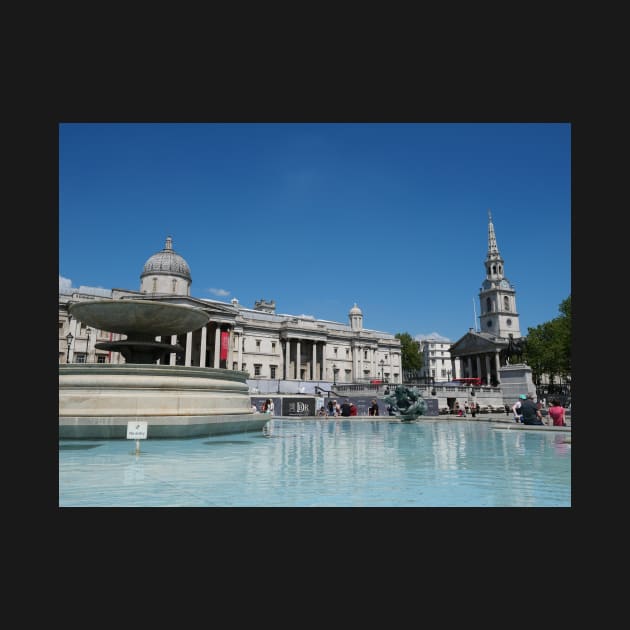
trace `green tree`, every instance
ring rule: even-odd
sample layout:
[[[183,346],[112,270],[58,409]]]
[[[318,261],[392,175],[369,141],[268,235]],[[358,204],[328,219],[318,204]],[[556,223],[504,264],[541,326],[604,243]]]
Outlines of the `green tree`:
[[[550,381],[554,383],[555,377],[560,376],[565,380],[570,379],[571,371],[571,295],[559,305],[560,316],[533,328],[529,328],[527,338],[524,355],[525,360],[532,369],[534,382],[538,384],[543,373],[549,375]]]
[[[402,368],[403,372],[420,370],[423,364],[423,358],[420,352],[420,347],[419,342],[413,339],[409,333],[405,332],[395,334],[395,337],[401,341],[401,354]]]

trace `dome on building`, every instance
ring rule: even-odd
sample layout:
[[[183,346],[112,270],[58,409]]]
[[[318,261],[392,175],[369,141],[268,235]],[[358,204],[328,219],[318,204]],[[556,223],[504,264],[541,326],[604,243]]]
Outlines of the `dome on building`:
[[[362,315],[362,311],[361,310],[357,305],[355,302],[354,305],[351,309],[350,308],[349,315]]]
[[[143,271],[140,277],[157,274],[172,275],[180,276],[185,279],[191,282],[191,275],[189,267],[186,261],[172,249],[172,238],[168,235],[164,249],[151,256],[144,265]]]

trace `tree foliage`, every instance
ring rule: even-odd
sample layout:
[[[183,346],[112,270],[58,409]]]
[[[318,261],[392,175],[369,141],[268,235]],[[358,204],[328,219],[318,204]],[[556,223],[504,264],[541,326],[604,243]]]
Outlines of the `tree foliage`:
[[[534,328],[529,328],[525,353],[525,360],[532,369],[534,381],[538,382],[542,374],[548,374],[552,383],[558,375],[565,380],[570,379],[571,373],[571,295],[559,305],[559,316]]]
[[[403,371],[412,370],[419,370],[423,364],[422,354],[420,352],[420,346],[418,342],[412,338],[410,334],[406,332],[402,333],[398,333],[394,336],[401,341],[401,353],[402,369]]]

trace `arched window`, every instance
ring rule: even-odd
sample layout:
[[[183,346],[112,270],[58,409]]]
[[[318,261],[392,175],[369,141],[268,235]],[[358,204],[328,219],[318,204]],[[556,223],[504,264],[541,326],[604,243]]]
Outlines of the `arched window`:
[[[153,278],[152,281],[152,292],[155,293],[157,292],[157,278]]]
[[[174,279],[172,281],[172,292],[175,293],[176,293],[176,287],[177,281],[178,280]]]
[[[504,310],[510,310],[509,299],[509,297],[508,296],[504,296],[503,301],[504,299]]]
[[[492,308],[492,303],[490,298],[488,296],[486,299],[486,312],[491,312]]]

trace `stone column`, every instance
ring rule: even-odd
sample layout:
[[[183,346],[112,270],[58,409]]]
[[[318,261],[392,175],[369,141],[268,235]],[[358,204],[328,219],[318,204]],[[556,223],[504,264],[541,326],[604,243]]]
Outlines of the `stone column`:
[[[243,335],[241,331],[238,336],[238,341],[237,366],[238,370],[242,370],[242,357],[243,339]]]
[[[466,359],[466,376],[471,378],[472,374],[472,359],[469,355]]]
[[[499,386],[501,384],[500,371],[500,356],[499,351],[495,351],[495,365],[497,377],[497,382]]]
[[[301,359],[301,341],[298,339],[296,343],[296,351],[295,374],[295,379],[298,380],[300,379]]]
[[[185,359],[185,366],[192,366],[191,360],[192,350],[192,340],[193,332],[189,331],[186,335]]]
[[[200,353],[200,367],[205,367],[206,362],[207,340],[207,327],[208,326],[204,325],[201,330]]]
[[[158,335],[158,336],[155,337],[155,341],[157,342],[161,342],[162,338],[162,337]],[[161,359],[158,359],[157,362],[158,365],[161,364]]]
[[[321,355],[322,353],[321,372],[321,380],[327,380],[327,367],[326,354],[327,346],[326,342],[322,342],[322,350]]]
[[[233,332],[233,328],[229,326],[228,331],[227,356],[226,359],[226,369],[232,370],[233,358],[233,343],[234,337]]]
[[[215,336],[214,367],[219,369],[220,365],[220,345],[221,329],[218,323],[215,330]]]
[[[317,372],[317,342],[313,341],[312,344],[312,371],[311,380],[318,380],[316,372]]]
[[[176,365],[176,353],[174,352],[170,353],[169,364],[172,365]],[[171,339],[170,343],[173,345],[177,344],[177,335],[171,335]]]
[[[290,339],[287,337],[285,345],[285,379],[288,380],[290,379]]]
[[[480,355],[477,355],[475,358],[477,370],[477,374],[480,379],[481,377],[481,359]]]
[[[490,387],[492,381],[491,374],[491,368],[490,355],[485,353],[486,374],[487,383]]]

